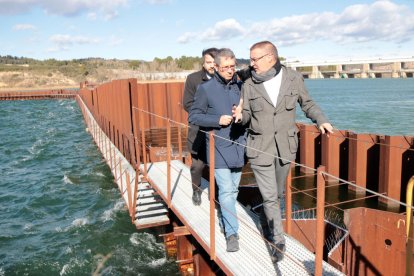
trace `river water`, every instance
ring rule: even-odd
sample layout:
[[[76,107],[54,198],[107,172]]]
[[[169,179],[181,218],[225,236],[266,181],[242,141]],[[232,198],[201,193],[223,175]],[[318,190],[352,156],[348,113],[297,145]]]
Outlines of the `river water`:
[[[414,135],[414,79],[329,79],[305,80],[307,88],[314,100],[318,103],[332,123],[338,129],[347,130],[351,130],[358,133],[371,133],[389,135]],[[308,122],[310,121],[303,116],[303,112],[298,112],[298,120]]]
[[[100,273],[104,275],[178,275],[178,270],[174,260],[166,260],[163,244],[154,231],[137,231],[129,217],[109,169],[97,149],[85,127],[80,109],[74,100],[40,100],[38,101],[20,101],[0,102],[0,271],[0,275],[91,275],[106,255],[111,254]]]
[[[166,259],[163,244],[154,230],[137,230],[131,223],[123,202],[115,185],[110,171],[85,128],[80,110],[74,100],[46,100],[42,101],[22,101],[0,102],[0,276],[7,275],[91,275],[104,260],[104,256],[108,257],[100,273],[104,275],[179,275],[175,260]],[[360,133],[365,132],[393,135],[414,135],[414,79],[342,79],[338,80],[305,80],[306,84],[312,96],[322,108],[327,116],[338,129],[348,129]],[[299,111],[299,120],[309,122]]]

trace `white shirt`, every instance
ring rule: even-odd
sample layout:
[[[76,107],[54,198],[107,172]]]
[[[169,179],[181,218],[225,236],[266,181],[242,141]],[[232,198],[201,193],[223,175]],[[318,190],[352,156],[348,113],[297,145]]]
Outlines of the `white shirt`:
[[[281,85],[282,77],[282,71],[281,69],[278,75],[277,75],[273,78],[267,81],[263,82],[264,87],[270,98],[274,106],[276,107],[278,95],[279,95]]]

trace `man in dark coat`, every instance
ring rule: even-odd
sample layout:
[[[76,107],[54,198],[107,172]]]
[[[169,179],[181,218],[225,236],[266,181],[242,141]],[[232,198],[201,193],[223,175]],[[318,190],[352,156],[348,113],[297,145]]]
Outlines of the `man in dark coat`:
[[[211,80],[200,85],[197,90],[189,116],[189,120],[192,124],[199,125],[203,131],[208,131],[213,130],[216,136],[215,141],[215,161],[214,173],[218,188],[218,197],[220,205],[221,215],[219,218],[224,228],[227,246],[227,251],[232,252],[239,250],[238,237],[238,230],[239,226],[236,211],[236,204],[242,168],[245,163],[244,155],[245,149],[245,130],[243,126],[239,124],[233,124],[232,110],[233,106],[238,104],[240,100],[240,93],[241,83],[239,82],[235,73],[236,59],[233,52],[230,49],[224,48],[218,51],[215,60],[215,72],[214,76]],[[209,152],[209,136],[206,135],[207,152]],[[207,153],[207,161],[210,165],[209,155]]]
[[[188,148],[191,153],[192,158],[192,162],[190,170],[191,173],[193,192],[192,200],[194,205],[201,205],[201,194],[202,190],[200,190],[202,173],[204,168],[205,156],[205,137],[204,133],[198,131],[199,127],[189,122],[188,136],[187,141]],[[214,59],[218,49],[216,48],[209,48],[202,51],[203,63],[203,68],[199,71],[193,73],[188,76],[186,80],[183,98],[183,105],[186,112],[189,113],[194,101],[194,96],[199,85],[211,79],[214,74]]]

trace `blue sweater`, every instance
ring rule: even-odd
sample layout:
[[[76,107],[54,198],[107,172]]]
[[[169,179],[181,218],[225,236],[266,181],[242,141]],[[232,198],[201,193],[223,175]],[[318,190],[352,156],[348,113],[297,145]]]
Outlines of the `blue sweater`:
[[[215,138],[215,168],[240,168],[244,166],[245,162],[245,147],[241,146],[246,144],[245,128],[240,124],[231,123],[229,126],[220,126],[219,122],[221,115],[232,115],[232,107],[239,104],[241,83],[237,81],[236,74],[230,82],[226,83],[224,79],[216,72],[213,78],[206,82],[198,86],[192,107],[189,114],[189,122],[196,125],[201,126],[200,130],[205,131],[214,130]],[[209,135],[206,135],[207,147],[207,162],[210,163],[209,148]],[[226,140],[219,138],[224,137]],[[235,144],[236,142],[242,145]]]

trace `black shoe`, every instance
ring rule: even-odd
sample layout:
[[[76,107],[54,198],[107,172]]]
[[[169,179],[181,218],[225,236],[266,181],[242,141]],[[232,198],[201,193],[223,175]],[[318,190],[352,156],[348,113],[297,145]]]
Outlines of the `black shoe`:
[[[233,234],[226,238],[226,247],[227,245],[226,251],[229,252],[235,252],[239,250],[238,234]]]
[[[284,243],[280,243],[276,244],[273,244],[272,246],[271,257],[273,262],[275,263],[283,260],[284,256],[284,252],[286,251],[286,247]]]
[[[203,192],[199,191],[193,191],[192,200],[193,204],[196,206],[202,205],[201,204],[202,200],[201,199],[201,193]]]

